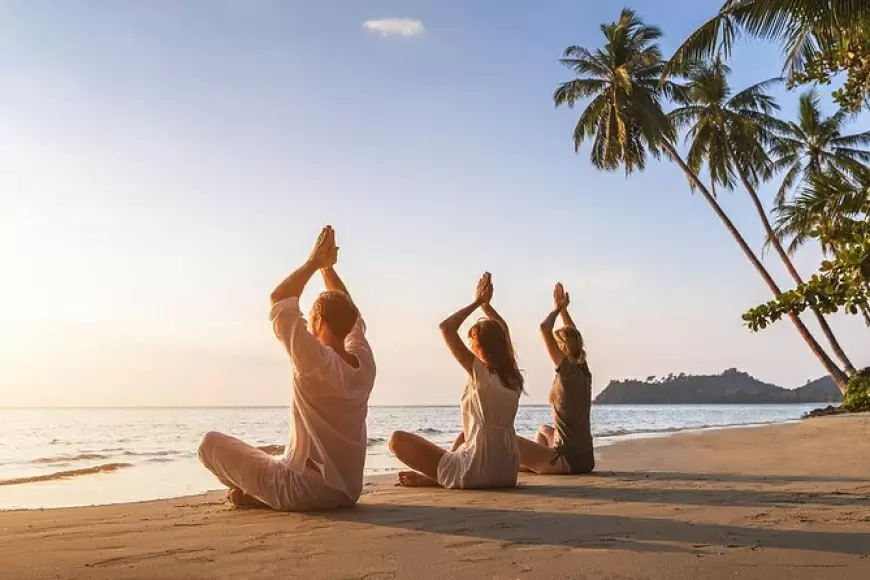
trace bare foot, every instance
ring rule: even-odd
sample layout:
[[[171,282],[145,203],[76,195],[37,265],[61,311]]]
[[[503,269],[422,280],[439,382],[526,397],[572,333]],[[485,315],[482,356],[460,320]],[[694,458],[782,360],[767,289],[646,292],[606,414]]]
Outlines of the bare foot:
[[[398,485],[406,487],[438,487],[438,483],[432,479],[422,474],[415,471],[403,471],[398,474]]]
[[[246,494],[240,489],[233,488],[228,491],[227,499],[235,508],[263,508],[267,506],[258,500]]]

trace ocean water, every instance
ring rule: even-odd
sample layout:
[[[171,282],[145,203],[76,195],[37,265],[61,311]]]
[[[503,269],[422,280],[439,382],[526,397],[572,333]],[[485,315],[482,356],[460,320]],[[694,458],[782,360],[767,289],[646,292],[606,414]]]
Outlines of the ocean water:
[[[149,408],[145,409],[48,409],[0,410],[0,509],[43,508],[129,502],[188,495],[221,488],[212,475],[199,465],[195,452],[201,435],[210,430],[219,430],[260,446],[284,445],[288,439],[288,408]],[[680,431],[792,421],[819,405],[617,406],[594,406],[592,412],[593,433],[597,447],[630,438],[664,436]],[[391,431],[402,429],[416,432],[443,446],[449,446],[461,427],[458,407],[373,407],[369,410],[367,475],[391,472],[401,467],[385,446]],[[522,406],[515,423],[518,434],[532,437],[540,424],[550,422],[550,409],[546,406]]]

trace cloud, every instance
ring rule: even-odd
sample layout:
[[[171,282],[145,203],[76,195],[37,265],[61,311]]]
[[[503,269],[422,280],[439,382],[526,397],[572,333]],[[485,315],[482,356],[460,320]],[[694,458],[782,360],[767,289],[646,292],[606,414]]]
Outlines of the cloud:
[[[419,35],[424,33],[425,31],[422,21],[410,18],[384,18],[386,19],[368,20],[363,23],[363,27],[368,31],[376,33],[382,36],[397,36],[410,37]]]

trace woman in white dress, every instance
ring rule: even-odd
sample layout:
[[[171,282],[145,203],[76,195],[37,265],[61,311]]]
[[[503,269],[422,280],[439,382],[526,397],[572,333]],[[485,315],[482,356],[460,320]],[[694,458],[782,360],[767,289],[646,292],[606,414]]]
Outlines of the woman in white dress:
[[[485,273],[478,283],[474,302],[460,310],[441,323],[440,328],[446,344],[455,358],[468,374],[469,380],[461,401],[463,430],[452,450],[448,451],[417,435],[401,431],[393,432],[388,445],[394,454],[412,470],[399,473],[399,484],[406,486],[439,486],[452,489],[506,488],[516,486],[519,454],[514,422],[524,381],[516,361],[507,325],[490,304],[493,292],[490,273]],[[488,317],[476,323],[469,331],[469,346],[465,344],[457,332],[464,321],[479,307]]]

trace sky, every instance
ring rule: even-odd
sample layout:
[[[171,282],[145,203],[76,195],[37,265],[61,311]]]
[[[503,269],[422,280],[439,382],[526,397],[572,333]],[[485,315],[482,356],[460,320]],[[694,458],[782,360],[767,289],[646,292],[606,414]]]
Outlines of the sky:
[[[782,386],[798,386],[825,373],[787,321],[754,335],[742,324],[741,312],[769,298],[769,292],[712,212],[671,163],[651,162],[643,174],[602,173],[591,166],[586,147],[575,155],[571,135],[578,112],[553,108],[552,90],[572,75],[557,62],[566,45],[602,45],[599,23],[616,20],[621,6],[602,1],[317,0],[97,1],[0,1],[0,406],[281,405],[290,401],[290,366],[268,323],[268,296],[277,283],[304,260],[323,224],[334,225],[342,254],[337,268],[366,318],[379,369],[371,404],[456,404],[466,378],[439,339],[438,322],[472,300],[476,280],[485,269],[493,273],[496,305],[511,326],[531,403],[545,403],[553,371],[536,329],[551,308],[553,283],[562,281],[573,297],[572,310],[585,336],[597,393],[613,379],[680,373],[717,373],[732,366]],[[720,1],[635,0],[632,5],[647,22],[663,27],[665,55],[717,8]],[[754,42],[739,45],[732,64],[738,88],[780,74],[778,47]],[[762,244],[761,228],[745,194],[721,192],[723,205],[756,249]],[[869,365],[865,328],[857,318],[838,316],[831,322],[856,365]],[[797,267],[808,276],[820,257],[809,249],[798,254]],[[779,91],[784,116],[793,115],[797,94]],[[764,260],[784,287],[789,285],[782,267],[770,254]],[[302,298],[306,309],[323,285],[315,278]],[[774,186],[762,190],[769,203]]]

